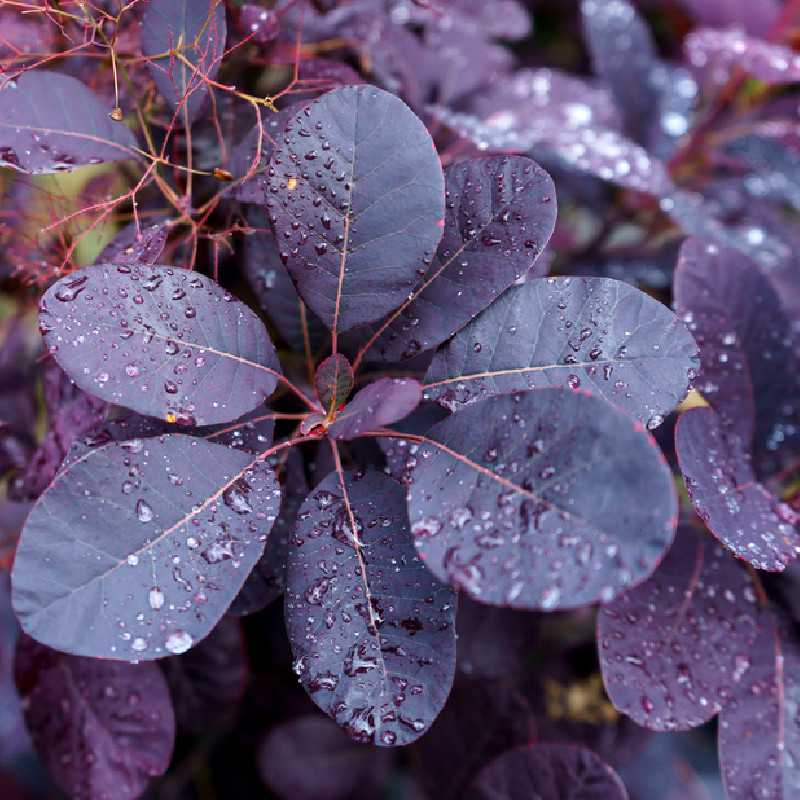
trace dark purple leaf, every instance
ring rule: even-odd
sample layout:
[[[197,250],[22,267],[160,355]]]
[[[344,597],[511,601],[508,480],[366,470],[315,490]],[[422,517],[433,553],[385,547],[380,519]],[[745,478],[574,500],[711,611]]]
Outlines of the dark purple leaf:
[[[373,431],[401,420],[413,411],[419,404],[422,394],[421,386],[416,380],[409,378],[380,378],[357,392],[328,428],[329,435],[336,439],[352,439],[368,431]]]
[[[800,57],[789,47],[748,36],[740,30],[709,29],[697,29],[687,36],[684,45],[688,62],[699,72],[708,74],[713,81],[723,84],[729,80],[734,70],[738,68],[768,85],[779,85],[797,82],[800,78]]]
[[[691,527],[681,527],[671,550],[651,578],[600,609],[597,625],[598,648],[606,690],[617,709],[645,727],[659,731],[687,730],[707,722],[723,707],[748,671],[750,650],[758,630],[758,609],[753,585],[745,570],[707,535],[698,535]]]
[[[750,800],[757,797],[769,800],[788,800],[800,793],[800,721],[797,716],[798,678],[800,674],[800,641],[785,621],[769,614],[764,621],[760,635],[747,655],[749,666],[742,682],[720,714],[718,739],[720,766],[728,800]]]
[[[609,602],[623,590],[649,576],[674,538],[676,500],[671,474],[646,429],[604,401],[581,392],[559,389],[540,389],[525,393],[493,397],[460,410],[419,438],[408,496],[412,532],[423,561],[438,576],[483,603],[533,609],[571,608],[599,601]]]
[[[564,277],[531,280],[508,291],[437,353],[425,377],[425,399],[435,399],[452,410],[485,397],[533,387],[552,386],[583,388],[609,400],[654,429],[684,397],[698,364],[697,346],[682,321],[666,307],[630,285],[610,279]]]
[[[260,6],[245,3],[241,5],[239,22],[244,31],[252,40],[261,44],[267,44],[273,41],[278,35],[280,31],[280,16],[273,10],[268,10]]]
[[[125,664],[104,659],[77,657],[57,652],[23,636],[18,643],[16,654],[17,686],[25,702],[25,715],[36,749],[53,778],[70,797],[81,800],[109,797],[132,800],[142,794],[153,777],[163,774],[170,763],[175,733],[175,723],[168,688],[159,668],[154,664]]]
[[[8,573],[0,573],[0,760],[4,766],[12,763],[15,758],[31,752],[31,744],[23,715],[23,705],[16,688],[14,678],[14,654],[16,643],[19,637],[19,627],[11,605],[10,581]],[[0,535],[4,540],[9,528],[13,528],[14,540],[24,521],[24,516],[19,520],[20,511],[26,511],[25,507],[3,501],[0,505]],[[7,543],[3,541],[3,550]]]
[[[169,230],[165,223],[156,223],[140,229],[134,222],[121,230],[110,244],[105,248],[97,259],[98,263],[108,263],[133,265],[137,264],[150,265],[155,264],[159,259],[164,248]]]
[[[346,357],[338,353],[330,356],[323,361],[316,370],[315,379],[315,390],[322,405],[329,413],[334,412],[345,403],[351,392],[354,384],[354,376],[352,367]]]
[[[370,471],[361,478],[330,474],[303,503],[289,554],[285,608],[287,628],[295,660],[295,670],[312,699],[356,740],[386,746],[407,744],[423,734],[443,707],[452,683],[455,663],[455,593],[430,576],[414,551],[402,489],[390,477]]]
[[[352,797],[367,797],[367,788],[375,783],[375,773],[385,772],[387,755],[365,748],[350,739],[332,721],[317,715],[300,717],[273,728],[259,747],[258,758],[259,771],[265,783],[282,800],[341,800]]]
[[[709,26],[723,28],[735,26],[742,27],[752,35],[759,36],[767,34],[777,19],[780,8],[779,0],[681,0],[698,23]]]
[[[513,40],[523,39],[531,33],[531,20],[529,11],[516,0],[497,0],[491,6],[480,0],[424,0],[420,3],[413,0],[400,0],[394,3],[395,17],[410,23],[427,27],[435,26],[447,31],[455,30],[458,34],[465,30],[479,36]]]
[[[771,571],[781,571],[800,554],[800,534],[794,524],[798,516],[754,478],[751,468],[737,441],[726,434],[716,413],[710,408],[694,408],[681,415],[676,430],[676,450],[688,492],[697,513],[716,537],[738,557],[758,568]]]
[[[792,458],[800,441],[800,371],[793,327],[774,288],[755,263],[735,250],[691,239],[683,245],[675,275],[674,288],[675,305],[697,340],[701,354],[701,371],[695,385],[719,415],[721,428],[728,436],[737,435],[738,447],[745,456],[752,450],[756,478],[770,477]]]
[[[40,304],[40,328],[51,354],[81,388],[103,399],[170,422],[205,425],[232,420],[262,403],[274,390],[281,371],[274,348],[258,316],[215,283],[193,271],[176,268],[139,265],[102,265],[81,270],[60,280],[47,291]]]
[[[48,173],[68,171],[83,165],[136,158],[136,141],[130,130],[121,123],[112,121],[108,116],[111,106],[106,107],[84,84],[70,76],[43,70],[24,72],[15,80],[8,80],[0,91],[0,165],[28,173]]]
[[[298,512],[310,489],[305,475],[302,458],[297,451],[290,452],[281,476],[282,500],[280,512],[267,539],[263,556],[259,559],[230,608],[231,613],[241,617],[260,611],[279,597],[283,593],[286,583],[286,571],[289,543],[296,525]]]
[[[267,201],[282,255],[303,299],[335,333],[376,321],[403,301],[431,260],[441,237],[444,214],[444,181],[436,151],[424,126],[398,98],[373,87],[362,86],[333,90],[308,106],[289,124],[283,144],[273,153],[274,175],[271,179]]]
[[[555,188],[548,174],[530,159],[517,156],[474,159],[453,165],[445,171],[446,199],[444,233],[434,260],[423,282],[397,312],[390,316],[391,323],[367,355],[392,361],[408,358],[438,345],[454,334],[516,281],[522,279],[534,269],[538,257],[552,234],[556,218]]]
[[[279,490],[272,471],[259,457],[182,435],[169,435],[154,439],[114,443],[95,449],[63,470],[30,513],[17,550],[13,574],[14,608],[25,631],[42,643],[78,655],[129,660],[150,659],[183,652],[208,634],[232,601],[260,556],[279,507]]]
[[[481,771],[473,785],[471,797],[481,800],[566,800],[627,800],[628,796],[622,781],[614,770],[588,749],[561,744],[539,744],[512,750],[497,758]]]
[[[244,693],[249,671],[245,650],[245,643],[240,622],[235,617],[224,616],[202,642],[183,655],[166,658],[160,661],[170,691],[176,719],[179,730],[196,734],[206,732],[211,729],[236,708]]]
[[[148,67],[159,91],[173,111],[180,107],[184,109],[189,121],[196,119],[203,109],[209,91],[205,79],[215,79],[224,52],[226,36],[225,4],[220,0],[151,0],[144,9],[141,28],[141,45],[143,54],[150,57]],[[177,57],[178,52],[190,62],[191,66]],[[178,119],[183,121],[183,115],[179,114]]]

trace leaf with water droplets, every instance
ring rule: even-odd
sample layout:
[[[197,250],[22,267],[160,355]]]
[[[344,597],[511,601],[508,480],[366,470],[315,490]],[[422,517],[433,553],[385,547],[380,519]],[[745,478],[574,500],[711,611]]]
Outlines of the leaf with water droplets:
[[[96,448],[64,468],[30,513],[18,547],[12,575],[14,607],[23,629],[38,641],[72,654],[134,661],[181,653],[206,636],[228,607],[263,552],[264,542],[277,515],[281,495],[272,470],[257,456],[183,435],[167,435],[154,439],[137,439]]]
[[[795,524],[800,518],[787,504],[783,503],[755,478],[748,460],[744,456],[735,438],[726,434],[716,413],[711,408],[693,408],[682,414],[677,425],[675,439],[676,450],[688,493],[697,513],[716,537],[737,556],[757,568],[772,571],[781,571],[800,555],[800,535]]]
[[[203,425],[230,421],[261,404],[274,390],[281,372],[277,356],[263,324],[253,312],[211,280],[192,271],[171,267],[121,264],[92,267],[72,273],[51,286],[40,302],[40,326],[46,344],[58,363],[82,389],[105,400],[151,416],[188,425]]]
[[[445,172],[446,192],[444,232],[435,257],[422,283],[402,307],[388,318],[391,323],[368,353],[368,357],[392,361],[413,357],[417,353],[439,345],[490,304],[515,282],[529,275],[553,231],[556,218],[555,188],[549,175],[532,160],[521,156],[497,156],[469,160],[450,166]]]
[[[770,800],[790,800],[800,795],[800,720],[798,716],[798,698],[800,694],[800,642],[789,621],[770,613],[765,616],[760,634],[750,651],[751,665],[719,716],[718,741],[720,767],[728,800],[750,800],[755,797]]]
[[[109,120],[107,107],[82,83],[71,76],[43,70],[24,71],[16,80],[8,80],[0,91],[0,167],[9,167],[22,172],[38,174],[70,171],[79,166],[136,158],[136,140],[126,125]]]
[[[302,504],[289,556],[285,600],[286,622],[298,676],[312,699],[356,740],[382,746],[404,745],[424,734],[444,704],[452,684],[455,662],[455,593],[428,573],[414,550],[402,488],[389,477],[370,470],[363,476],[329,474]]]
[[[743,28],[756,37],[767,35],[779,16],[780,0],[680,0],[699,24],[721,28]]]
[[[156,223],[140,229],[136,223],[132,223],[121,230],[115,237],[104,249],[97,259],[97,263],[129,264],[127,265],[142,264],[152,265],[157,262],[164,248],[169,230],[165,223]]]
[[[267,208],[274,225],[282,255],[306,304],[336,333],[375,321],[400,304],[412,290],[434,254],[442,234],[444,211],[444,178],[431,138],[420,121],[398,97],[371,86],[356,86],[331,91],[301,110],[289,125],[282,143],[273,153]]]
[[[655,444],[642,425],[604,401],[581,392],[552,388],[489,398],[466,407],[431,428],[425,436],[408,438],[418,442],[408,493],[411,527],[420,554],[434,574],[483,603],[533,609],[570,608],[611,599],[651,574],[673,539],[677,506],[672,476]]]
[[[104,659],[78,657],[57,652],[23,635],[17,643],[15,670],[18,690],[24,699],[26,721],[38,753],[53,778],[70,797],[83,799],[109,797],[121,800],[133,800],[142,794],[153,777],[163,774],[170,763],[175,735],[175,721],[168,689],[160,669],[154,664],[127,664]]]
[[[141,26],[141,52],[148,57],[147,66],[159,91],[173,111],[184,107],[190,121],[196,119],[204,107],[209,90],[204,78],[213,80],[218,72],[224,51],[227,33],[224,1],[220,0],[152,0],[145,6]],[[183,122],[183,113],[178,113],[178,121]],[[180,53],[182,59],[177,58],[176,53]]]
[[[338,353],[330,356],[321,362],[316,371],[315,378],[315,389],[322,406],[330,413],[337,411],[346,401],[352,390],[354,382],[354,376],[352,367],[346,357]]]
[[[416,380],[409,378],[381,378],[369,384],[358,392],[328,427],[328,433],[335,439],[351,439],[369,431],[373,431],[403,419],[417,407],[422,397],[422,388]]]
[[[659,731],[685,730],[701,725],[713,717],[731,697],[732,688],[741,683],[750,665],[752,645],[758,631],[759,617],[755,591],[746,571],[707,535],[699,535],[687,525],[679,529],[674,545],[652,577],[599,610],[597,625],[598,648],[606,691],[617,709],[645,727]]]
[[[630,285],[612,279],[559,277],[532,280],[513,288],[454,337],[435,357],[425,377],[424,398],[437,400],[451,410],[486,397],[522,389],[552,385],[585,389],[609,400],[654,429],[683,397],[698,364],[697,346],[681,320],[665,306]]]
[[[514,749],[497,758],[482,770],[474,782],[470,796],[478,800],[561,800],[565,798],[572,800],[627,800],[628,796],[622,781],[614,770],[588,749],[564,744],[538,744]]]

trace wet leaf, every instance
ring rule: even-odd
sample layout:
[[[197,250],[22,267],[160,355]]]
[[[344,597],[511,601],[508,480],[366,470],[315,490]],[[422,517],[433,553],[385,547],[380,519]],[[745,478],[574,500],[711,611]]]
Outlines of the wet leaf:
[[[742,27],[752,35],[759,36],[767,34],[777,20],[780,7],[779,0],[681,0],[697,22],[704,25],[722,28],[733,27]]]
[[[0,165],[28,173],[49,173],[70,171],[79,166],[136,158],[136,141],[129,128],[108,118],[109,109],[84,84],[71,76],[43,70],[23,72],[16,80],[8,80],[0,91]]]
[[[746,571],[707,535],[699,535],[688,526],[681,528],[671,549],[652,577],[599,610],[597,628],[599,654],[606,690],[616,708],[643,726],[656,731],[686,730],[702,724],[718,713],[745,678],[751,662],[751,650],[758,631],[759,618],[755,591]]]
[[[238,593],[247,575],[262,554],[264,543],[279,508],[279,490],[271,469],[253,455],[181,435],[168,435],[155,439],[136,439],[95,449],[63,470],[31,511],[21,538],[12,574],[14,607],[23,629],[40,642],[68,653],[133,661],[180,654],[207,635]]]
[[[54,284],[40,301],[40,328],[51,354],[80,387],[98,397],[145,414],[187,425],[227,422],[260,405],[274,390],[281,371],[274,348],[260,320],[252,311],[212,281],[195,272],[177,268],[119,264],[92,267],[71,274]]]
[[[751,666],[720,715],[718,740],[720,765],[727,797],[731,800],[747,800],[758,796],[775,800],[788,800],[800,792],[800,723],[797,716],[800,668],[800,643],[787,622],[770,614],[764,621],[761,633],[751,649]]]
[[[482,770],[474,782],[472,796],[477,800],[561,800],[566,797],[572,800],[627,800],[628,796],[624,786],[617,773],[588,749],[561,744],[539,744],[514,749],[497,758]]]
[[[518,155],[467,160],[451,166],[445,171],[446,205],[443,237],[428,273],[409,304],[405,305],[370,351],[368,356],[393,361],[411,357],[440,344],[461,328],[510,286],[530,273],[554,228],[556,216],[555,188],[548,174],[530,159]],[[536,274],[545,274],[537,267]]]
[[[542,389],[525,393],[493,397],[468,406],[431,428],[419,441],[408,492],[411,527],[420,554],[434,574],[483,603],[533,609],[571,608],[598,601],[606,602],[651,574],[674,536],[676,504],[670,473],[645,428],[602,400],[581,392],[559,389]]]
[[[455,593],[430,576],[414,551],[401,487],[389,477],[370,471],[360,478],[347,474],[343,484],[335,472],[326,477],[303,503],[289,554],[285,607],[287,628],[295,660],[294,668],[310,697],[356,740],[383,746],[405,745],[423,735],[444,705],[452,683],[455,664]]]
[[[353,387],[354,381],[353,370],[347,358],[340,354],[333,354],[324,360],[316,370],[315,381],[315,389],[318,397],[324,408],[331,412],[336,410],[345,403]]]
[[[716,413],[711,408],[694,408],[680,415],[676,431],[676,450],[688,492],[697,513],[716,537],[738,557],[757,568],[772,571],[781,571],[800,555],[800,534],[794,524],[797,518],[794,512],[755,479],[748,460],[734,438],[727,436]]]
[[[121,230],[114,239],[105,248],[97,259],[98,263],[108,263],[133,265],[137,264],[150,265],[155,264],[159,259],[164,248],[169,230],[165,223],[158,223],[138,229],[136,223],[132,223]]]
[[[281,146],[274,152],[267,204],[284,260],[305,302],[335,333],[376,321],[401,303],[430,263],[440,239],[444,214],[444,181],[434,145],[421,122],[397,97],[369,85],[333,90],[309,105],[291,121]]]
[[[697,366],[697,346],[682,321],[666,307],[630,285],[612,279],[559,277],[532,280],[513,288],[454,337],[435,357],[425,377],[424,398],[437,400],[451,410],[492,395],[541,386],[560,386],[585,389],[607,399],[655,429],[685,395]]]
[[[224,52],[227,33],[224,2],[220,0],[150,0],[143,13],[141,28],[141,44],[143,54],[149,57],[148,67],[159,91],[173,111],[179,108],[185,109],[189,120],[195,120],[203,109],[209,91],[205,79],[215,79]],[[177,119],[182,122],[184,118],[181,112]],[[191,64],[179,59],[179,54]]]
[[[403,419],[417,407],[421,399],[422,391],[420,384],[411,378],[396,379],[390,378],[380,378],[357,392],[328,428],[329,435],[336,439],[352,439],[368,431],[373,431]]]
[[[57,652],[23,635],[17,644],[15,668],[18,688],[25,701],[25,714],[28,727],[39,755],[52,776],[64,791],[77,800],[109,797],[131,800],[140,796],[153,778],[165,772],[171,760],[175,731],[175,723],[168,687],[156,664],[126,664],[103,659],[77,657]]]

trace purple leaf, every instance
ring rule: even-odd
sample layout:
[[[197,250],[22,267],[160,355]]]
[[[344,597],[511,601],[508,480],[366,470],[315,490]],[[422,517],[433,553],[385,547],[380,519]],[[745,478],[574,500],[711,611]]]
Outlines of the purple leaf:
[[[750,666],[730,700],[720,714],[718,741],[720,765],[727,797],[731,800],[748,800],[759,797],[775,800],[788,800],[800,793],[800,722],[797,715],[798,679],[800,675],[800,643],[788,623],[769,614],[765,620],[760,635],[747,655]]]
[[[258,768],[264,782],[282,800],[342,800],[346,798],[371,796],[366,789],[375,783],[375,773],[385,772],[386,754],[365,748],[350,739],[332,721],[317,715],[296,718],[273,728],[258,749]]]
[[[327,358],[318,366],[315,376],[315,390],[322,405],[329,413],[337,411],[346,401],[354,385],[354,376],[352,367],[347,358],[340,354],[333,354]]]
[[[267,204],[284,259],[303,299],[335,334],[377,320],[402,302],[432,258],[442,234],[444,211],[444,181],[436,152],[424,126],[398,98],[373,87],[361,86],[334,90],[307,106],[288,126],[283,144],[274,152]]]
[[[793,523],[797,517],[786,504],[782,503],[754,478],[751,468],[736,440],[726,435],[715,412],[708,408],[694,408],[681,415],[676,430],[676,449],[687,490],[697,513],[716,537],[738,557],[759,569],[781,571],[800,554],[800,533]]]
[[[103,659],[77,657],[57,652],[24,636],[18,641],[15,665],[18,689],[24,699],[27,724],[37,750],[52,777],[70,797],[83,800],[104,797],[132,800],[142,794],[153,777],[163,774],[170,763],[175,733],[175,722],[168,688],[159,668],[154,664],[126,664]]]
[[[69,653],[134,661],[181,653],[207,635],[238,593],[247,575],[259,559],[279,506],[279,490],[272,471],[259,457],[182,435],[167,435],[160,438],[113,443],[97,449],[65,468],[31,511],[18,547],[12,576],[14,607],[23,629],[40,642]]]
[[[539,744],[515,749],[497,758],[481,771],[473,785],[473,797],[477,800],[560,800],[566,798],[573,800],[627,800],[628,796],[624,786],[617,773],[588,749],[561,744]]]
[[[98,263],[110,263],[126,265],[153,265],[158,261],[164,248],[169,230],[165,223],[157,223],[138,230],[137,223],[131,223],[118,233],[112,242],[108,244],[97,259]]]
[[[421,556],[434,574],[483,603],[533,609],[572,608],[601,600],[608,603],[624,589],[649,577],[672,540],[675,527],[676,501],[671,474],[645,428],[602,400],[584,393],[560,389],[539,389],[530,392],[489,398],[464,408],[418,437],[408,496],[412,532]]]
[[[141,28],[141,43],[143,55],[150,57],[148,67],[159,91],[173,111],[180,107],[184,108],[188,120],[195,120],[203,109],[209,91],[205,79],[215,79],[224,52],[226,36],[225,4],[220,0],[150,0],[143,13]],[[178,52],[192,64],[187,64],[176,56]]]
[[[556,215],[555,188],[548,174],[529,158],[516,156],[471,159],[451,166],[445,171],[446,201],[444,233],[434,260],[423,282],[405,304],[390,317],[391,323],[367,355],[393,361],[410,357],[440,344],[461,328],[515,282],[529,274],[554,230]]]
[[[404,745],[424,734],[444,704],[452,684],[455,662],[455,594],[430,576],[414,551],[402,489],[390,478],[374,471],[359,478],[331,473],[302,504],[289,554],[285,603],[286,621],[298,676],[312,699],[356,740],[384,746]]]
[[[699,29],[690,33],[686,38],[684,45],[688,62],[699,72],[709,74],[712,80],[720,84],[727,82],[736,68],[740,69],[768,85],[782,85],[800,81],[800,56],[788,47],[748,36],[739,30]]]
[[[382,378],[373,382],[355,394],[351,400],[328,427],[328,433],[335,439],[352,439],[368,431],[373,431],[401,420],[413,411],[419,404],[422,394],[421,386],[416,380],[409,378],[398,379]]]
[[[298,512],[310,489],[305,475],[303,461],[297,450],[293,450],[289,454],[281,479],[283,498],[279,514],[267,539],[263,556],[259,559],[230,608],[230,612],[238,616],[245,616],[258,612],[282,595],[286,584],[286,567],[288,555],[289,542],[295,528]]]
[[[491,6],[480,0],[424,0],[420,3],[413,0],[402,0],[395,5],[397,18],[406,19],[410,23],[430,27],[438,27],[445,31],[468,32],[483,37],[514,40],[525,39],[531,32],[531,20],[529,11],[517,0],[497,0]]]
[[[750,650],[758,630],[758,609],[752,583],[745,570],[707,535],[699,536],[691,527],[679,528],[676,540],[662,564],[648,580],[600,609],[597,625],[598,646],[605,687],[615,707],[644,727],[659,731],[685,730],[702,724],[718,713],[747,672]]]
[[[697,22],[703,25],[722,28],[734,26],[743,28],[753,36],[765,36],[777,20],[780,9],[779,0],[681,0]]]
[[[211,729],[234,710],[244,694],[249,672],[241,623],[235,617],[224,616],[203,641],[183,655],[166,658],[159,661],[168,684],[179,730],[196,734],[206,732]]]
[[[274,348],[260,320],[252,311],[212,281],[192,271],[177,268],[121,265],[101,265],[73,273],[54,284],[40,301],[40,328],[51,354],[81,388],[105,400],[172,422],[201,425],[227,422],[260,405],[274,390],[281,371]]]
[[[426,399],[435,399],[452,410],[488,396],[542,386],[580,387],[598,394],[655,429],[685,395],[698,364],[697,347],[683,322],[665,306],[630,285],[610,279],[561,277],[531,280],[510,290],[452,339],[435,357],[426,375],[424,389]]]
[[[83,165],[136,158],[136,141],[130,130],[121,123],[112,121],[108,116],[111,106],[106,107],[84,84],[70,76],[43,70],[24,72],[15,80],[8,80],[0,91],[0,166],[10,167],[22,172],[38,174],[68,171]]]

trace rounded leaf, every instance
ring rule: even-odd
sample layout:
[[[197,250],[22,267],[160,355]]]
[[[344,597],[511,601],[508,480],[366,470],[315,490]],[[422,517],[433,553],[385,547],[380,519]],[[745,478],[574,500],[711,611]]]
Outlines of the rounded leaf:
[[[315,379],[315,390],[322,405],[329,413],[336,410],[345,403],[353,387],[354,381],[353,370],[347,358],[339,353],[330,356],[323,361],[316,370]]]
[[[357,393],[328,428],[328,432],[334,439],[352,439],[362,434],[402,420],[417,408],[422,396],[421,386],[417,381],[409,378],[381,378],[368,385]]]
[[[58,363],[82,389],[107,401],[172,422],[193,426],[228,422],[257,407],[274,391],[280,372],[275,350],[261,321],[248,307],[234,298],[213,281],[192,271],[171,267],[123,264],[95,266],[75,272],[55,283],[40,301],[40,327],[46,344]]]
[[[434,574],[483,603],[533,609],[571,608],[599,601],[609,602],[623,590],[649,576],[672,541],[676,523],[677,503],[671,474],[653,439],[643,427],[604,401],[581,392],[558,389],[543,389],[525,393],[493,397],[464,408],[431,428],[408,452],[412,460],[408,498],[412,533],[421,556]]]

